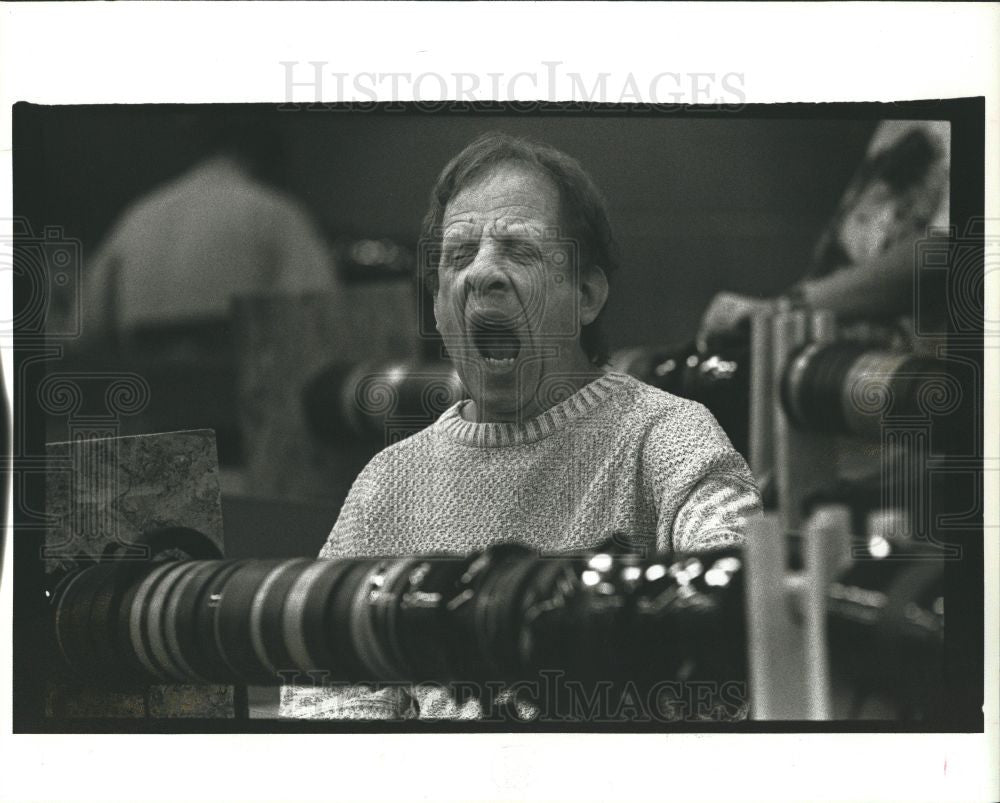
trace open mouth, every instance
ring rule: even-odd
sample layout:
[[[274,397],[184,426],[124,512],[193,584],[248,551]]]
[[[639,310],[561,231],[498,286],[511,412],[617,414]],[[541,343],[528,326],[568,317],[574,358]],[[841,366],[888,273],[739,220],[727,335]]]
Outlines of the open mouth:
[[[486,364],[493,368],[504,369],[512,367],[521,351],[521,339],[513,327],[500,324],[494,324],[484,321],[476,321],[471,324],[470,331],[472,341]]]

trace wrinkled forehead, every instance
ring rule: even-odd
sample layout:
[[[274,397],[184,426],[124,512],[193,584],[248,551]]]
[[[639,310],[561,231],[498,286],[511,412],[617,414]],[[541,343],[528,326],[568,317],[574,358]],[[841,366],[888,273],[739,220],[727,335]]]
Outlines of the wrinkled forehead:
[[[560,204],[559,194],[554,182],[547,176],[527,166],[510,163],[501,165],[474,178],[453,197],[446,206],[442,223],[445,236],[477,236],[486,231],[492,234],[517,233],[539,236],[558,227]]]

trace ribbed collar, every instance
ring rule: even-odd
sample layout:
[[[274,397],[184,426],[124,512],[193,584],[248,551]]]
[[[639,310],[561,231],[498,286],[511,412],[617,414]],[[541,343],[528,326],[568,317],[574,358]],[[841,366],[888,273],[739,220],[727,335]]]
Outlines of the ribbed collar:
[[[615,391],[632,381],[628,375],[610,372],[584,386],[576,392],[540,415],[521,423],[476,423],[462,419],[461,412],[468,400],[458,402],[443,413],[433,427],[437,430],[466,445],[487,448],[519,445],[540,440],[564,428],[571,422],[592,412],[612,396]]]

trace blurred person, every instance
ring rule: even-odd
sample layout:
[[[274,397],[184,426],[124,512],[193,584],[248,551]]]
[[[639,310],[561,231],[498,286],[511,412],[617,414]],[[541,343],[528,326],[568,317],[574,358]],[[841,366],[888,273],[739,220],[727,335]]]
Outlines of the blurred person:
[[[748,518],[759,510],[759,493],[746,464],[707,409],[608,369],[600,321],[618,258],[604,198],[577,160],[545,144],[493,132],[473,141],[445,167],[433,189],[424,225],[425,279],[433,298],[436,325],[469,397],[446,410],[433,425],[379,452],[356,479],[320,556],[326,558],[440,553],[465,554],[505,542],[519,542],[546,554],[594,548],[616,535],[640,548],[662,552],[695,551],[743,543]],[[438,686],[382,687],[284,686],[281,707],[282,716],[325,718],[475,718],[483,715],[479,699],[459,704]]]
[[[706,353],[728,339],[746,337],[749,318],[758,311],[774,311],[782,298],[793,306],[829,310],[836,314],[843,338],[859,339],[890,347],[920,350],[922,345],[913,333],[916,243],[932,229],[944,229],[949,223],[950,126],[946,121],[882,121],[872,136],[864,161],[848,187],[831,222],[816,247],[810,271],[777,298],[765,298],[725,291],[717,294],[704,311],[698,334],[698,350]]]
[[[335,277],[332,255],[303,206],[274,185],[275,169],[281,159],[281,142],[273,132],[247,123],[241,128],[224,128],[214,135],[212,154],[186,172],[134,202],[122,215],[85,270],[84,338],[88,341],[116,342],[125,348],[136,343],[148,332],[194,332],[199,347],[219,347],[218,335],[227,333],[228,304],[233,295],[257,293],[296,293],[334,289]]]

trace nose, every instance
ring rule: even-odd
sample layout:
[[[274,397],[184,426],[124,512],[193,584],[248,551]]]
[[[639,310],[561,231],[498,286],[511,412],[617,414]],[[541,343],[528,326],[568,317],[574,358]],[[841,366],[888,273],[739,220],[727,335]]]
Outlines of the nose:
[[[502,259],[496,252],[492,240],[487,238],[480,248],[475,258],[466,268],[464,272],[466,294],[483,297],[493,294],[500,294],[510,291],[512,287],[508,273],[504,268]]]

